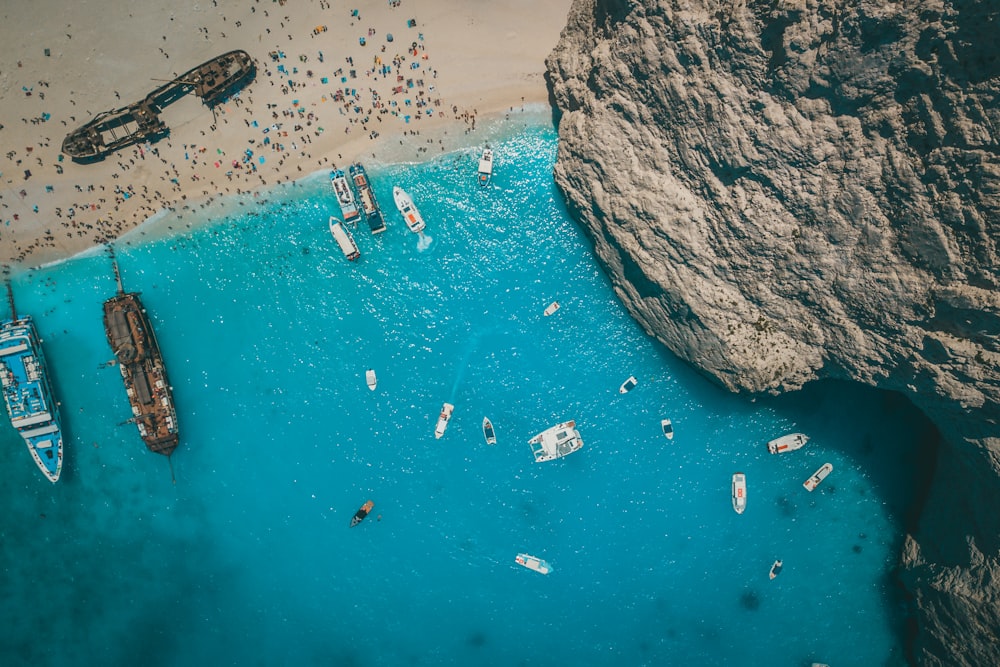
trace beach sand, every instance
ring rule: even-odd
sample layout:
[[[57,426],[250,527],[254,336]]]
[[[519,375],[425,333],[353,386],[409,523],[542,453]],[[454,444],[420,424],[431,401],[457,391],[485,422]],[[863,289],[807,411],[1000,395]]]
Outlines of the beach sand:
[[[355,160],[385,162],[417,160],[475,141],[486,119],[547,101],[543,63],[563,29],[571,1],[486,0],[207,0],[191,3],[109,0],[69,3],[59,0],[38,0],[0,8],[0,35],[4,42],[0,69],[0,264],[29,267],[63,259],[114,239],[160,213],[209,206],[216,197],[259,192],[317,171],[349,166]],[[139,101],[164,82],[234,48],[247,51],[257,62],[257,76],[238,95],[212,110],[191,94],[166,107],[160,115],[171,132],[157,143],[131,145],[93,164],[79,164],[60,154],[64,137],[99,113]]]

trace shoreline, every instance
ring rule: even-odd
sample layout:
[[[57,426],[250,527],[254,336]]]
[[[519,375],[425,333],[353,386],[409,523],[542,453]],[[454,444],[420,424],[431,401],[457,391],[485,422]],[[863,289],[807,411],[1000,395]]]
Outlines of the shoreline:
[[[58,26],[29,31],[30,18],[22,7],[3,10],[9,28],[33,34],[35,43],[61,42],[62,50],[15,61],[18,52],[0,58],[0,141],[21,143],[0,156],[0,263],[18,271],[46,266],[90,251],[162,217],[206,207],[219,197],[258,197],[280,186],[357,161],[383,163],[415,162],[482,142],[492,126],[512,114],[549,110],[543,63],[566,21],[570,0],[562,0],[541,11],[522,0],[471,8],[461,1],[387,3],[361,9],[360,15],[320,0],[292,12],[282,4],[217,0],[212,8],[180,15],[160,6],[147,17],[129,16],[120,30],[142,28],[161,38],[170,49],[183,45],[185,57],[170,58],[167,48],[149,49],[114,67],[131,69],[130,89],[115,89],[117,77],[95,78],[94,62],[109,66],[119,45],[108,39],[96,46]],[[143,96],[156,86],[138,73],[166,76],[165,66],[184,71],[220,53],[245,48],[256,61],[257,77],[214,111],[189,94],[160,113],[171,134],[154,144],[132,144],[94,164],[75,164],[60,153],[62,137],[94,116],[78,116],[79,107],[103,104],[97,111],[118,107]],[[120,0],[103,0],[92,18],[77,6],[67,11],[65,28],[100,21],[101,9],[114,13]],[[258,43],[226,36],[234,28],[256,32]],[[77,45],[87,47],[87,56],[66,60]],[[535,19],[528,27],[518,18],[527,10]],[[80,81],[94,82],[82,92],[73,91]],[[24,115],[31,107],[40,113],[29,122]],[[265,42],[264,37],[287,37],[287,41]]]

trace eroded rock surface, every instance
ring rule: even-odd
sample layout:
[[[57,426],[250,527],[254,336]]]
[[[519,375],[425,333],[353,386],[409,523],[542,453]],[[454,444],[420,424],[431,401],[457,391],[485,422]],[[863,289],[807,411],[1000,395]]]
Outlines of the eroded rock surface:
[[[646,330],[679,355],[734,392],[790,391],[815,378],[844,378],[904,393],[936,423],[946,442],[926,507],[902,554],[903,580],[914,595],[920,628],[913,652],[921,664],[1000,665],[1000,257],[1000,5],[990,0],[834,1],[577,0],[559,44],[547,60],[551,96],[560,115],[556,180],[577,219],[586,227],[621,299]]]

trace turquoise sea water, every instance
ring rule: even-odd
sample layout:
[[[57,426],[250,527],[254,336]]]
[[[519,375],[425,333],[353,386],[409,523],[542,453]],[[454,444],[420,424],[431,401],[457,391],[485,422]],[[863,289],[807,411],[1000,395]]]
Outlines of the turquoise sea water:
[[[805,665],[814,660],[838,666],[902,664],[902,611],[891,580],[912,471],[901,452],[921,435],[910,408],[885,395],[828,383],[782,399],[737,398],[713,386],[645,335],[626,314],[553,186],[556,132],[540,119],[496,130],[494,182],[484,190],[475,181],[478,151],[459,151],[420,164],[368,166],[390,229],[374,238],[363,224],[354,233],[363,256],[353,264],[342,258],[327,230],[327,216],[337,208],[325,173],[256,206],[231,203],[209,224],[119,242],[118,254],[126,289],[141,291],[169,367],[182,441],[173,457],[174,485],[166,459],[146,451],[133,425],[118,370],[100,366],[112,357],[101,324],[101,302],[116,291],[108,258],[100,252],[13,277],[19,310],[35,316],[61,403],[67,444],[63,478],[55,487],[43,479],[9,424],[0,428],[2,584],[0,640],[4,665]],[[583,450],[556,462],[534,464],[526,440],[565,419],[575,419],[585,442]],[[428,247],[421,250],[392,205],[392,185],[406,188],[427,220]],[[781,457],[767,454],[765,441],[793,429],[813,436],[805,449]],[[748,510],[737,516],[730,505],[730,479],[737,470],[748,475]],[[545,558],[555,570],[546,577],[513,563],[518,551]],[[811,495],[801,483],[825,461],[834,464],[832,475]],[[437,415],[446,400],[456,407],[444,438],[433,438]],[[350,517],[369,498],[376,509],[359,527],[348,528]],[[493,419],[499,443],[487,447],[480,428],[484,415]],[[669,443],[659,430],[661,417],[672,417],[677,436]],[[636,390],[620,396],[618,386],[631,374],[640,381]],[[776,557],[784,560],[783,574],[771,582],[767,572]],[[379,374],[376,392],[364,386],[367,367]],[[541,312],[554,299],[563,307],[549,318]]]

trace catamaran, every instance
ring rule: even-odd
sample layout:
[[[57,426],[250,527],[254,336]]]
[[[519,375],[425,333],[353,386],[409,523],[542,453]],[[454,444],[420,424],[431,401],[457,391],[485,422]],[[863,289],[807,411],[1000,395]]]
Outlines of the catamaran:
[[[478,168],[478,178],[480,186],[484,187],[488,185],[491,179],[493,164],[493,151],[489,148],[485,148],[479,161]]]
[[[350,232],[346,229],[338,218],[330,215],[329,222],[329,227],[331,234],[347,259],[353,261],[360,257],[360,252]]]
[[[14,311],[12,293],[9,291],[13,319],[0,323],[0,381],[6,406],[12,425],[19,432],[36,464],[48,480],[54,483],[59,480],[63,459],[63,443],[57,406],[36,329],[31,317],[18,317]]]
[[[575,427],[575,421],[571,420],[553,426],[538,434],[528,441],[536,462],[544,462],[563,457],[582,448],[583,442],[579,432]]]
[[[804,446],[809,439],[809,437],[801,433],[790,433],[770,441],[767,444],[769,452],[773,454],[785,453],[796,450]]]
[[[344,223],[355,225],[360,218],[360,212],[355,201],[347,178],[343,170],[337,169],[331,174],[331,183],[344,218]]]
[[[407,226],[410,231],[416,233],[420,233],[425,229],[426,225],[421,215],[414,205],[412,200],[408,194],[400,187],[394,186],[393,191],[393,195],[395,203],[398,209],[403,216]]]

